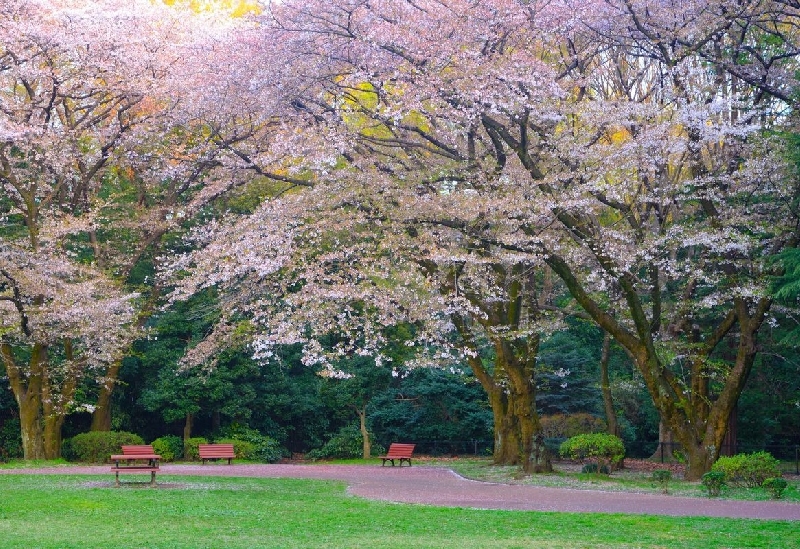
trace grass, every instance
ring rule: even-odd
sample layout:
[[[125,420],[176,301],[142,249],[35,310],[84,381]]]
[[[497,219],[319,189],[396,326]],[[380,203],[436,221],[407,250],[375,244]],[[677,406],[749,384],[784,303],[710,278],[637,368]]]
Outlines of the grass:
[[[616,471],[611,476],[558,471],[548,474],[540,474],[520,477],[518,467],[492,465],[490,459],[461,459],[439,462],[434,460],[426,464],[449,467],[465,478],[489,482],[610,491],[661,494],[661,486],[652,479],[652,472],[629,470]],[[669,495],[689,497],[707,497],[707,490],[698,482],[690,482],[673,478],[668,485]],[[732,486],[723,488],[720,498],[747,500],[770,500],[770,495],[766,490],[759,488],[750,489]],[[785,477],[789,484],[781,499],[786,501],[800,502],[800,481],[795,477]]]
[[[347,496],[343,483],[292,479],[213,478],[161,476],[159,489],[128,483],[119,489],[110,487],[114,483],[94,476],[64,475],[0,475],[0,544],[4,549],[137,548],[159,549],[244,548],[392,548],[527,549],[550,548],[572,549],[583,548],[790,548],[800,536],[800,523],[784,521],[498,511],[383,503]]]

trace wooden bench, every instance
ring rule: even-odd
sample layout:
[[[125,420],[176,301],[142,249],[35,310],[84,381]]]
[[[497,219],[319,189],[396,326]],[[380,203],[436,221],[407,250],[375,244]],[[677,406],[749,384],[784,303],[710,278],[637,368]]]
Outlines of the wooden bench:
[[[110,470],[115,473],[115,486],[120,487],[119,476],[120,473],[150,472],[151,476],[150,486],[156,486],[156,473],[159,469],[159,461],[162,457],[154,452],[152,445],[122,445],[122,454],[113,455],[109,456],[114,465]]]
[[[381,466],[385,466],[387,461],[391,461],[392,466],[396,465],[394,460],[398,460],[401,467],[404,461],[411,467],[411,459],[415,444],[395,443],[391,443],[387,455],[380,457],[383,461]]]
[[[227,459],[230,466],[233,458],[235,458],[234,445],[230,444],[221,443],[219,444],[199,444],[199,455],[204,465],[207,460],[211,460],[216,461],[222,459]]]

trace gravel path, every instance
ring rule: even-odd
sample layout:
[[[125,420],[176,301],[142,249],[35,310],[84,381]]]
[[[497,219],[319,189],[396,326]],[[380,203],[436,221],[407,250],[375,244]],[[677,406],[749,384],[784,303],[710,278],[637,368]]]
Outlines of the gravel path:
[[[464,479],[448,469],[422,466],[394,467],[334,465],[300,465],[288,464],[266,465],[233,465],[219,464],[199,465],[167,464],[161,466],[159,481],[166,482],[164,475],[181,475],[279,478],[284,477],[345,481],[350,494],[370,499],[441,506],[493,509],[639,514],[769,519],[800,521],[800,504],[776,501],[747,501],[678,497],[666,495],[613,492],[486,483]],[[109,466],[66,466],[37,469],[0,469],[0,474],[94,474],[112,477]],[[114,485],[111,477],[109,485]]]

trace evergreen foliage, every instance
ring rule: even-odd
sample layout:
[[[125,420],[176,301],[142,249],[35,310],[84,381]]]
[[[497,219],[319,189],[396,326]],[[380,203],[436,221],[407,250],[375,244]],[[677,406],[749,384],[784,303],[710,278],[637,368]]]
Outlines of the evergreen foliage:
[[[701,483],[707,490],[709,497],[716,497],[720,495],[722,488],[726,486],[726,476],[724,472],[720,471],[713,471],[713,470],[704,474],[701,479]]]
[[[369,409],[370,424],[384,446],[397,441],[414,441],[418,443],[430,443],[425,447],[428,452],[464,452],[463,441],[492,440],[492,416],[488,406],[485,393],[478,383],[468,375],[446,370],[421,368],[405,372],[391,388],[374,398]]]
[[[185,460],[192,461],[200,461],[199,450],[199,445],[209,443],[208,439],[201,437],[192,437],[183,441],[184,446],[183,455]]]
[[[786,480],[782,478],[778,477],[771,477],[764,480],[762,487],[768,491],[773,499],[780,499],[785,489],[787,488],[788,484]]]
[[[155,453],[161,455],[163,462],[171,462],[180,459],[183,455],[183,441],[180,437],[173,435],[167,435],[154,440],[152,444]]]
[[[597,464],[599,470],[603,467],[615,467],[621,465],[625,454],[624,442],[618,437],[604,433],[579,434],[563,442],[560,448],[561,456],[581,462],[587,461]]]
[[[712,471],[725,473],[725,481],[735,486],[744,486],[752,488],[761,486],[767,478],[780,477],[780,462],[769,453],[764,451],[747,454],[743,453],[732,456],[722,456],[712,467]]]
[[[337,458],[341,459],[356,458],[362,457],[363,447],[363,438],[357,424],[351,424],[340,429],[339,432],[329,439],[321,448],[310,451],[305,455],[309,459],[326,459]],[[377,444],[372,446],[372,455],[378,455],[385,453],[385,448]]]
[[[275,439],[264,435],[254,429],[238,424],[233,424],[222,431],[222,438],[215,439],[214,443],[230,443],[234,444],[234,451],[237,458],[265,463],[276,463],[287,453]]]

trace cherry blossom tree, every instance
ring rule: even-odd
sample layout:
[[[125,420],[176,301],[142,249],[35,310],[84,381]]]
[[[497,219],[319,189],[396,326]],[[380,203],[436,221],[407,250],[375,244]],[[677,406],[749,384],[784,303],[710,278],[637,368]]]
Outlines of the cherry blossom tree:
[[[201,251],[179,259],[169,271],[183,274],[176,297],[213,284],[227,290],[230,316],[188,359],[202,362],[239,330],[242,319],[255,326],[257,355],[267,357],[273,344],[305,341],[308,364],[326,364],[326,354],[316,337],[339,330],[349,335],[334,353],[381,352],[381,327],[402,321],[427,326],[419,338],[439,350],[448,348],[442,334],[458,333],[458,348],[490,395],[497,392],[496,429],[516,441],[507,448],[499,441],[496,458],[520,452],[529,466],[537,418],[532,399],[538,339],[550,329],[554,273],[580,308],[630,353],[661,415],[688,456],[690,478],[698,478],[717,457],[730,415],[752,366],[759,329],[769,321],[771,257],[797,242],[796,185],[785,173],[774,131],[792,123],[797,7],[788,2],[751,2],[571,1],[342,1],[330,2],[281,2],[267,5],[246,40],[260,62],[245,65],[253,105],[265,104],[273,139],[219,140],[243,170],[285,184],[279,195],[247,219],[224,222],[195,233]],[[494,369],[484,369],[483,340],[494,348]],[[515,417],[517,430],[502,430]],[[231,137],[247,125],[228,128]]]
[[[19,220],[28,226],[27,247],[63,251],[77,258],[87,259],[115,280],[127,280],[133,269],[157,256],[164,237],[227,192],[250,182],[253,173],[247,155],[270,147],[264,135],[277,126],[263,103],[258,110],[248,101],[248,76],[238,72],[237,56],[248,56],[244,33],[239,44],[229,40],[231,29],[245,23],[230,17],[248,5],[167,6],[158,2],[64,2],[9,3],[4,6],[3,47],[4,106],[2,132],[3,185],[12,222]],[[110,402],[121,361],[109,361],[105,372],[96,371],[98,397],[94,406],[92,429],[110,429]],[[140,290],[143,294],[133,327],[141,328],[154,310],[162,291],[148,279]],[[266,144],[242,149],[247,140]],[[128,330],[132,339],[137,329]]]
[[[783,170],[777,142],[765,131],[788,123],[794,84],[796,7],[786,3],[743,2],[734,9],[726,2],[608,2],[574,4],[569,2],[489,2],[478,5],[455,2],[341,2],[322,5],[286,3],[273,7],[271,26],[285,32],[284,45],[303,54],[309,81],[319,92],[298,99],[340,131],[353,169],[342,176],[382,196],[382,214],[407,226],[446,227],[472,241],[474,247],[518,253],[548,266],[559,276],[579,305],[632,355],[661,414],[688,456],[690,477],[699,477],[717,457],[730,414],[752,366],[758,331],[769,318],[769,257],[796,243],[795,189]],[[445,186],[451,209],[442,206]]]
[[[152,2],[4,2],[0,27],[0,186],[5,210],[2,249],[3,362],[20,409],[25,458],[57,457],[60,452],[60,429],[66,415],[75,405],[75,391],[82,380],[91,379],[102,383],[136,333],[132,295],[126,294],[120,283],[133,252],[104,238],[123,204],[121,189],[128,173],[146,164],[154,174],[161,166],[148,159],[145,143],[153,144],[152,131],[163,126],[164,114],[173,104],[163,90],[176,81],[165,78],[178,57],[175,51],[161,49],[167,34],[179,42],[177,19],[168,17]],[[112,228],[123,234],[135,225],[129,222]],[[163,168],[156,179],[165,180]]]

